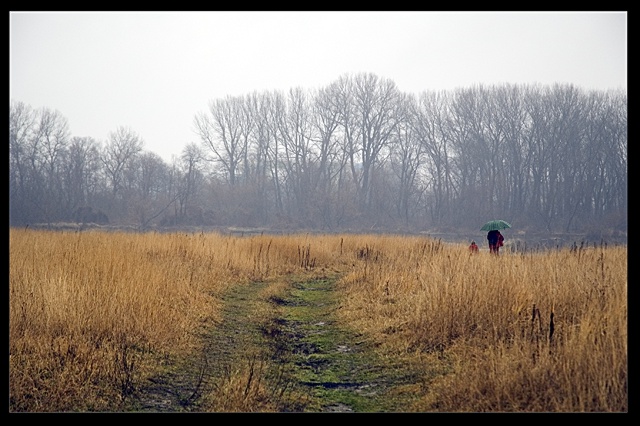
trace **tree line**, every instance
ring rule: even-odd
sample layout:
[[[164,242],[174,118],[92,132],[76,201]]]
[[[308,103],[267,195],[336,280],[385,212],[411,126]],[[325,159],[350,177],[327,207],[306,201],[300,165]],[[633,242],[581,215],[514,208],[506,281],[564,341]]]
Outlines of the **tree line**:
[[[128,225],[142,230],[166,226],[243,226],[336,231],[374,229],[410,231],[428,230],[475,229],[488,219],[501,218],[519,224],[519,229],[540,229],[550,232],[580,232],[601,227],[627,231],[627,94],[620,91],[585,91],[573,85],[479,85],[447,91],[425,91],[418,94],[402,93],[393,81],[371,73],[345,74],[327,86],[313,90],[265,91],[211,100],[206,111],[194,115],[193,129],[200,143],[188,143],[170,163],[144,148],[144,141],[132,128],[118,127],[103,141],[70,135],[68,121],[60,112],[46,108],[35,110],[22,102],[10,100],[10,223],[13,227],[39,223],[88,222]]]

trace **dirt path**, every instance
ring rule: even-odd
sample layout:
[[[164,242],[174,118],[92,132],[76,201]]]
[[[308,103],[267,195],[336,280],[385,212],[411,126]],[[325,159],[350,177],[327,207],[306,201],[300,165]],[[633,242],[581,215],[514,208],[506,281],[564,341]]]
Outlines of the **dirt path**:
[[[378,357],[364,337],[340,322],[335,315],[340,306],[334,290],[335,281],[331,279],[322,280],[295,282],[283,310],[283,339],[292,356],[291,363],[295,365],[294,374],[299,383],[305,386],[310,394],[314,397],[313,411],[330,412],[378,412],[405,411],[413,396],[413,392],[403,391],[404,385],[411,385],[417,377],[402,364],[395,364],[388,359],[383,360]]]
[[[256,283],[236,287],[225,296],[224,321],[203,337],[208,342],[204,352],[173,366],[170,371],[153,379],[136,394],[133,411],[162,412],[209,411],[202,406],[203,396],[218,393],[233,382],[233,372],[243,366],[252,372],[242,380],[247,383],[245,393],[250,387],[248,382],[261,380],[263,391],[260,400],[267,400],[270,408],[250,407],[247,411],[309,412],[397,412],[408,411],[414,394],[411,390],[419,377],[402,364],[380,359],[361,335],[338,321],[336,312],[340,307],[334,288],[335,278],[294,281],[284,290],[265,298],[260,296],[271,283]]]

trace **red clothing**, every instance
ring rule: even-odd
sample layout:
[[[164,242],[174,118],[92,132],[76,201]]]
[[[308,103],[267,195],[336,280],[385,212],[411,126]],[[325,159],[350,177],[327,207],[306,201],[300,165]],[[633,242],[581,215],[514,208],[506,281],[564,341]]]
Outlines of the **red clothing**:
[[[476,253],[480,250],[474,241],[469,247],[469,251],[473,253]]]

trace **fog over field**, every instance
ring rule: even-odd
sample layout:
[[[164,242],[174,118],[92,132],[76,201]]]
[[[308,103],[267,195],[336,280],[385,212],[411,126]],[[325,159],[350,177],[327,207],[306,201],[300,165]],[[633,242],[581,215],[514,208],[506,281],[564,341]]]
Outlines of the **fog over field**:
[[[388,232],[432,235],[452,239],[483,239],[480,227],[488,220],[504,219],[513,225],[507,232],[509,241],[546,241],[550,244],[589,241],[627,242],[627,12],[250,12],[11,12],[10,73],[10,225],[67,229],[94,227],[136,230],[208,229],[232,232],[234,228],[275,232]]]

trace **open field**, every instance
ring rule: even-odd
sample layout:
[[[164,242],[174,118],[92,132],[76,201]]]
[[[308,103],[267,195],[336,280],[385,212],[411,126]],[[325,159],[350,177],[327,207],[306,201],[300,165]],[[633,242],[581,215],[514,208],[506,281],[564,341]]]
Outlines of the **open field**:
[[[627,246],[587,245],[532,252],[469,253],[465,244],[447,243],[427,237],[382,235],[224,235],[217,233],[149,233],[50,231],[10,228],[9,350],[9,412],[162,411],[330,411],[330,407],[351,411],[471,412],[628,412],[627,291]],[[185,392],[175,404],[164,404],[159,390],[149,388],[159,378],[185,377],[187,370],[198,379],[182,387]],[[374,385],[384,392],[386,402],[362,391]],[[346,393],[347,381],[356,385]]]

